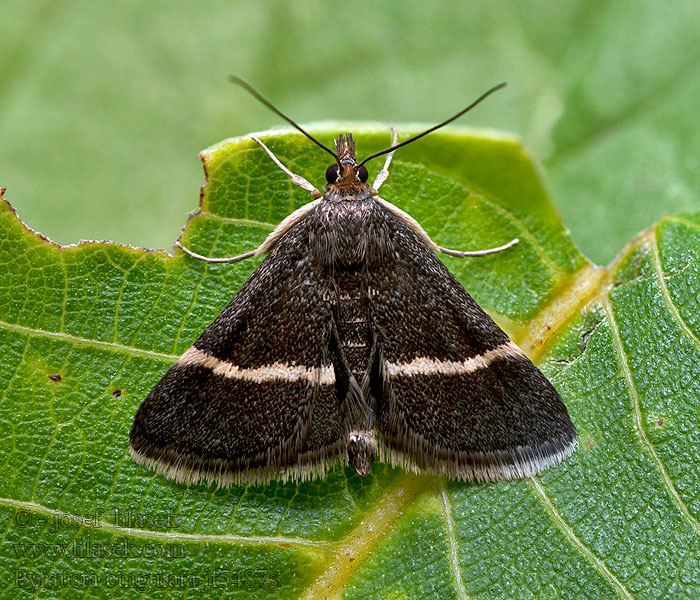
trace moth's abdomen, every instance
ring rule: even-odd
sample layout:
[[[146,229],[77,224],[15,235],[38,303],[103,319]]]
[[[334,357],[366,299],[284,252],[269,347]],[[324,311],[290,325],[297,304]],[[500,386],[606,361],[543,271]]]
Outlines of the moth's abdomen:
[[[369,320],[368,297],[366,281],[362,267],[352,268],[336,265],[335,274],[335,283],[337,288],[336,301],[334,307],[334,318],[337,337],[338,350],[342,356],[341,362],[348,366],[335,365],[354,379],[354,383],[350,382],[344,400],[346,406],[344,423],[346,430],[345,438],[348,461],[362,477],[369,474],[377,452],[375,417],[376,402],[372,399],[370,389],[370,362],[373,355],[373,334]]]
[[[361,384],[368,367],[372,341],[372,335],[369,323],[366,286],[362,281],[362,271],[354,269],[338,268],[336,272],[336,280],[338,288],[338,295],[335,316],[339,345],[357,382]]]

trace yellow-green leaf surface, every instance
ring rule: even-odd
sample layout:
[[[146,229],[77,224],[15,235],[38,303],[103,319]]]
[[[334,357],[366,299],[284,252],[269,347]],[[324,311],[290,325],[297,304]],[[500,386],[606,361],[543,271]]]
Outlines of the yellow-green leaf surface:
[[[59,247],[24,226],[6,201],[0,203],[0,347],[2,351],[0,422],[0,598],[328,598],[700,598],[700,442],[698,401],[700,397],[700,215],[669,216],[634,240],[607,269],[592,266],[575,249],[551,205],[538,172],[514,138],[455,129],[449,134],[433,135],[398,152],[381,196],[411,213],[440,245],[463,249],[485,248],[519,237],[521,243],[504,253],[476,259],[445,259],[465,286],[547,373],[566,401],[579,433],[580,446],[571,458],[536,478],[480,486],[414,475],[378,464],[366,479],[338,466],[324,480],[223,489],[179,485],[133,463],[127,455],[128,433],[135,410],[153,385],[226,304],[256,266],[255,260],[231,265],[208,265],[183,255],[132,248],[109,242],[85,242],[73,247]],[[215,145],[202,154],[207,176],[199,211],[188,221],[181,240],[194,251],[212,256],[228,256],[254,248],[281,219],[309,199],[247,138]],[[321,187],[328,157],[297,134],[270,134],[263,136],[284,164]],[[360,158],[389,144],[385,127],[354,126]],[[346,126],[316,129],[325,143]],[[404,139],[413,129],[399,128]]]

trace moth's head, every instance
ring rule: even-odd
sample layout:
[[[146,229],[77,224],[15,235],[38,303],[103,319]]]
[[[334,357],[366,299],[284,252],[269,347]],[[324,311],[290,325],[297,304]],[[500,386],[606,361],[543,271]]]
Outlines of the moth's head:
[[[336,141],[336,146],[338,162],[330,165],[326,171],[326,180],[329,185],[357,185],[358,183],[365,184],[368,178],[368,173],[364,165],[356,165],[355,141],[351,133],[346,134],[340,134]]]

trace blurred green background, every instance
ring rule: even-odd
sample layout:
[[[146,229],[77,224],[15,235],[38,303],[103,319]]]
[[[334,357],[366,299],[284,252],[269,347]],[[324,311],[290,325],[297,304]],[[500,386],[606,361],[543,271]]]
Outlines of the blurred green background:
[[[226,79],[230,72],[248,79],[283,110],[303,123],[328,119],[394,122],[437,122],[456,112],[492,85],[506,80],[510,85],[458,123],[515,132],[542,167],[554,201],[579,248],[596,263],[608,263],[634,234],[667,213],[699,210],[700,3],[695,0],[668,2],[644,0],[557,2],[492,1],[439,3],[409,0],[377,2],[288,1],[14,2],[0,1],[0,185],[24,222],[61,243],[104,238],[147,247],[171,247],[189,211],[196,209],[203,174],[196,152],[222,139],[280,125],[282,121]],[[320,186],[323,173],[303,173]]]

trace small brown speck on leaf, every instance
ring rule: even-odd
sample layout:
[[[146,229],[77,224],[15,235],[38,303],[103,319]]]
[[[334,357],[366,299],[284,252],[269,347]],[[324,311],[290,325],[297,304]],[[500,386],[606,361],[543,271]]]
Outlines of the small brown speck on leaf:
[[[122,393],[120,389],[116,389],[112,392],[112,396],[115,398],[119,398],[120,397]]]
[[[659,427],[663,427],[665,424],[665,420],[662,418],[660,418],[656,423],[657,426]]]
[[[62,380],[62,376],[59,374],[51,374],[47,376],[50,380],[55,382],[59,382]]]

